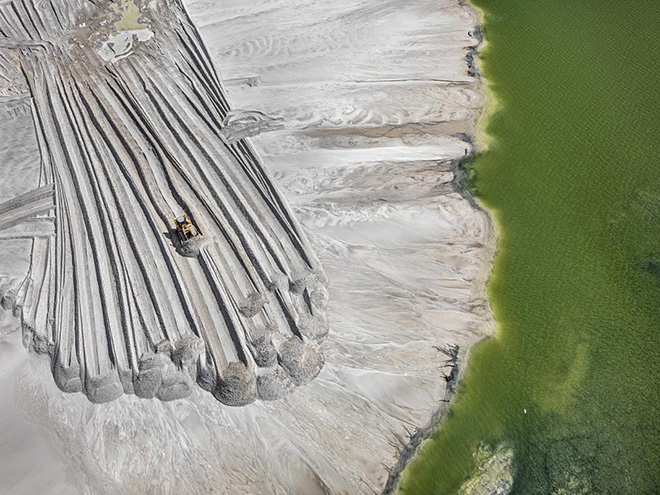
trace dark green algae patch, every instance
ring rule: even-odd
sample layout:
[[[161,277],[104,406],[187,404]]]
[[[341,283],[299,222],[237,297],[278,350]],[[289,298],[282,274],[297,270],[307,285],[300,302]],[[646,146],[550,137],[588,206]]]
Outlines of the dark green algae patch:
[[[496,217],[501,239],[488,291],[498,325],[497,335],[474,348],[453,406],[439,429],[404,472],[399,490],[403,495],[455,494],[477,469],[475,454],[480,447],[494,449],[504,445],[514,450],[513,494],[660,494],[660,5],[657,1],[571,0],[476,0],[472,3],[483,10],[487,45],[481,55],[481,67],[499,107],[488,119],[489,148],[471,163],[474,192]]]

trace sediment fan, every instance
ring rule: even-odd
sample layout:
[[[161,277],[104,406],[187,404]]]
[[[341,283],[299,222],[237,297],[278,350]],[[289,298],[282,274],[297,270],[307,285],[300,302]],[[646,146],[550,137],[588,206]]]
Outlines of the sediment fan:
[[[17,0],[0,5],[0,76],[18,68],[28,86],[42,160],[40,188],[0,206],[0,228],[11,226],[30,214],[54,222],[54,231],[34,238],[30,272],[23,282],[4,281],[4,306],[13,306],[22,319],[25,344],[35,351],[50,354],[55,381],[64,392],[83,392],[94,402],[110,401],[125,393],[166,400],[187,396],[196,382],[225,404],[244,405],[257,399],[278,399],[294,386],[308,382],[319,373],[324,361],[317,342],[327,334],[327,282],[318,260],[282,195],[247,140],[228,138],[222,127],[230,109],[218,76],[196,30],[179,1],[112,2],[105,0]],[[185,212],[200,233],[183,249],[177,240],[173,220]]]

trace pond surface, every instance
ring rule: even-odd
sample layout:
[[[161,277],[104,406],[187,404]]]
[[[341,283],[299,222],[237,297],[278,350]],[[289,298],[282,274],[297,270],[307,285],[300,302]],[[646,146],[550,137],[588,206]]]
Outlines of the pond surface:
[[[491,147],[472,163],[473,185],[482,202],[496,214],[501,236],[489,292],[498,326],[498,336],[474,348],[459,394],[443,426],[406,471],[400,491],[405,495],[454,494],[475,469],[475,453],[479,446],[509,445],[514,451],[514,494],[654,494],[660,491],[660,83],[660,5],[657,1],[569,0],[534,2],[527,0],[480,0],[473,2],[484,11],[488,44],[482,56],[482,66],[498,105],[487,126]]]

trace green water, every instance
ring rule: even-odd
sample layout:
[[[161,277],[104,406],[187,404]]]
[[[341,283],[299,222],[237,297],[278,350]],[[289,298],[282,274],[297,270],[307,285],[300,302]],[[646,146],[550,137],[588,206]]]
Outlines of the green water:
[[[495,212],[502,235],[489,291],[498,325],[498,335],[474,349],[459,395],[441,429],[405,472],[400,490],[405,495],[453,494],[474,468],[474,451],[479,444],[508,445],[515,450],[514,494],[660,494],[660,2],[656,0],[474,0],[484,10],[488,43],[481,66],[501,107],[490,120],[487,131],[494,141],[489,150],[473,162],[474,187],[481,200]]]

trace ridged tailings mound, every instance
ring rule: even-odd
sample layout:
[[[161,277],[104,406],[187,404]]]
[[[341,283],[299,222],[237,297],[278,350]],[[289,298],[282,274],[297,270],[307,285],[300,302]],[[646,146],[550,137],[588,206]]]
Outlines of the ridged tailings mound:
[[[243,405],[262,397],[269,400],[283,396],[293,385],[305,384],[320,372],[324,359],[316,342],[328,334],[326,276],[293,212],[249,142],[235,134],[230,140],[222,132],[231,110],[220,79],[197,32],[179,1],[135,2],[131,8],[117,10],[112,2],[81,0],[15,0],[0,6],[0,33],[13,33],[0,39],[0,47],[20,56],[2,60],[19,60],[29,88],[43,164],[42,186],[35,195],[38,209],[54,214],[54,236],[34,239],[29,277],[3,290],[0,306],[14,309],[22,317],[26,346],[50,355],[56,384],[65,392],[83,391],[93,402],[106,402],[126,393],[147,399],[172,400],[190,395],[196,383],[227,405]],[[173,238],[173,220],[185,211],[202,233],[182,243]],[[120,51],[108,56],[120,41]]]

